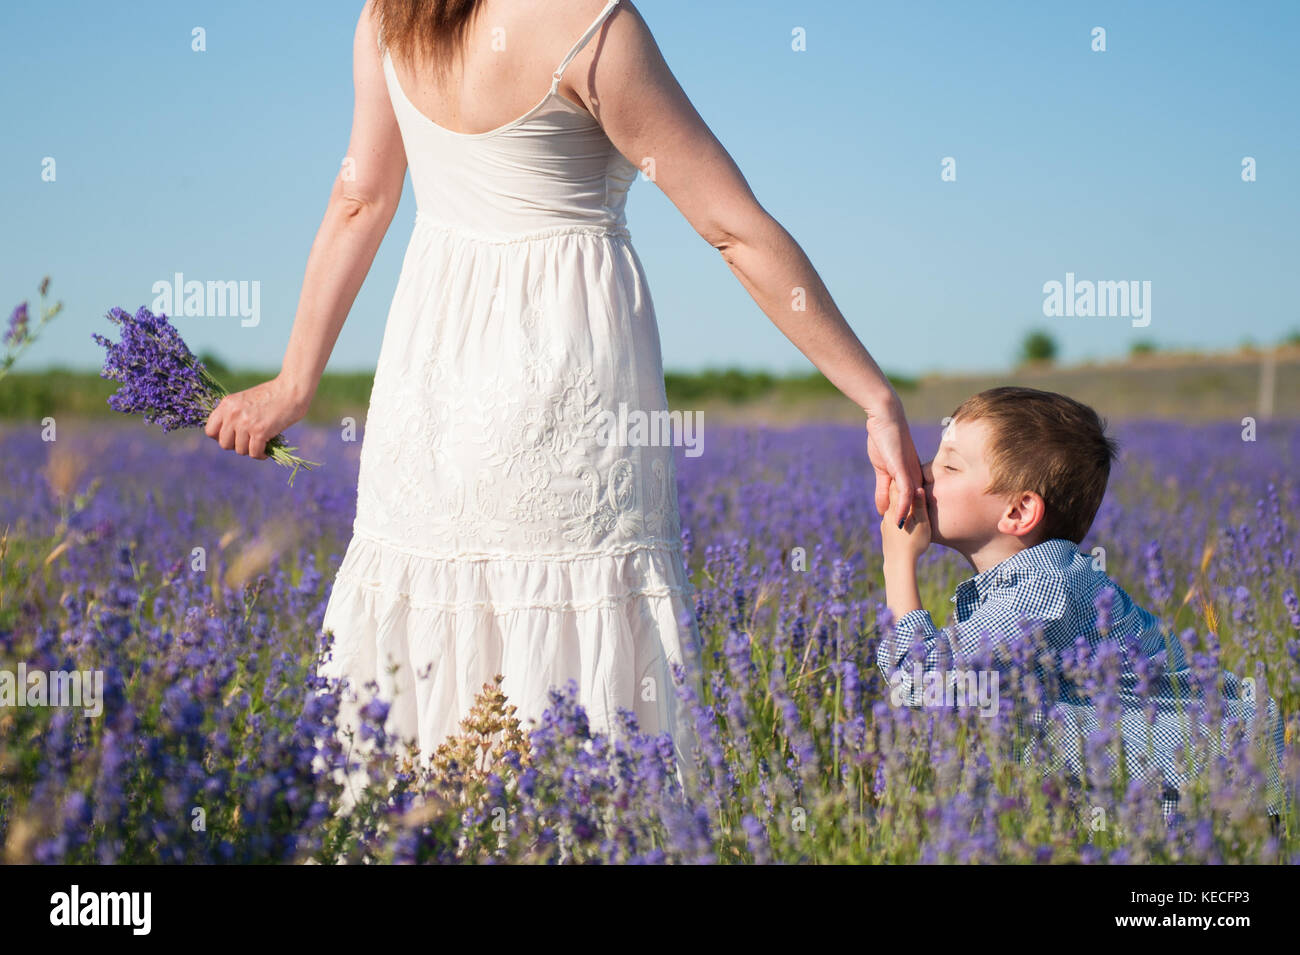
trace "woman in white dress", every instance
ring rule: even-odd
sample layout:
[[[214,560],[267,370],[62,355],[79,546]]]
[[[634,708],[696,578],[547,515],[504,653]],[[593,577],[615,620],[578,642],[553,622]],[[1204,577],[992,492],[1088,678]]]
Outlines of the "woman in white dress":
[[[336,337],[396,211],[408,163],[418,208],[387,321],[364,430],[353,535],[339,567],[323,622],[336,644],[321,672],[346,679],[359,694],[341,722],[350,727],[370,685],[389,705],[388,728],[430,754],[465,718],[476,694],[497,672],[525,727],[549,705],[548,690],[574,680],[593,731],[617,732],[619,709],[634,711],[641,732],[671,734],[679,770],[691,760],[692,729],[673,685],[670,666],[681,662],[700,692],[691,586],[682,557],[672,445],[659,440],[620,445],[601,424],[602,415],[667,410],[654,305],[623,214],[627,190],[644,171],[724,260],[771,320],[843,393],[864,409],[879,512],[886,511],[891,480],[901,485],[900,519],[922,478],[899,398],[840,314],[802,249],[758,203],[736,166],[679,88],[638,11],[629,0],[477,0],[370,0],[360,15],[354,41],[355,113],[348,154],[308,260],[300,303],[279,376],[224,399],[206,429],[226,449],[264,459],[265,441],[305,415]],[[802,290],[803,310],[790,309],[795,290]]]

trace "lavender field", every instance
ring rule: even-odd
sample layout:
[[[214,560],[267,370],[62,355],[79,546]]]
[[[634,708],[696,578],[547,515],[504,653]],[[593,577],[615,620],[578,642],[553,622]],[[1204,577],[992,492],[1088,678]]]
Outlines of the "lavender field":
[[[365,794],[350,813],[340,813],[339,773],[354,756],[333,736],[337,690],[314,677],[322,613],[351,528],[359,447],[334,429],[295,427],[289,436],[305,457],[325,464],[287,486],[283,468],[224,452],[198,430],[164,435],[137,422],[58,421],[53,441],[46,426],[8,422],[0,436],[0,671],[103,671],[102,714],[55,706],[0,707],[0,858],[7,862],[963,862],[1295,862],[1300,856],[1293,804],[1275,833],[1264,814],[1253,734],[1207,758],[1171,827],[1160,816],[1158,782],[1129,776],[1113,729],[1085,740],[1089,774],[1077,789],[1049,770],[1050,753],[1028,758],[1014,680],[1032,668],[1033,647],[1012,664],[998,711],[894,706],[873,654],[889,615],[882,604],[879,537],[863,428],[843,425],[709,428],[703,456],[678,459],[683,535],[697,592],[694,609],[704,637],[704,698],[691,700],[700,744],[683,793],[660,740],[590,738],[583,714],[560,689],[545,725],[522,733],[490,694],[429,772],[385,735],[383,706],[368,710]],[[1115,428],[1123,453],[1084,549],[1103,548],[1107,572],[1178,632],[1199,675],[1230,669],[1276,699],[1284,719],[1290,784],[1300,696],[1300,624],[1295,547],[1300,521],[1300,423],[1262,422],[1253,442],[1237,426],[1128,422]],[[972,572],[956,555],[932,547],[922,560],[922,598],[941,624],[954,586]],[[923,459],[934,453],[939,424],[912,423]],[[1104,710],[1107,664],[1098,656],[1094,689]]]

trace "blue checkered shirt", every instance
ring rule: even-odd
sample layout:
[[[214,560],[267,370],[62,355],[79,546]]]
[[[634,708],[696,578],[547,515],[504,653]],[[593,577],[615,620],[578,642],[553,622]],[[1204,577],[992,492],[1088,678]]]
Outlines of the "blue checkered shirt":
[[[1163,810],[1170,819],[1177,809],[1178,789],[1189,777],[1174,755],[1186,738],[1186,703],[1192,690],[1188,682],[1191,675],[1179,639],[1166,640],[1157,618],[1132,600],[1070,540],[1051,539],[1020,552],[959,584],[954,595],[956,624],[939,631],[927,610],[920,609],[904,614],[878,644],[877,663],[888,681],[892,676],[911,705],[920,705],[922,687],[912,686],[916,663],[924,673],[945,668],[942,660],[956,661],[978,655],[981,632],[986,632],[996,660],[998,647],[1023,638],[1022,621],[1041,621],[1044,641],[1056,660],[1083,635],[1094,648],[1104,640],[1119,640],[1121,731],[1127,766],[1140,768],[1151,760],[1164,776]],[[1097,712],[1090,700],[1058,670],[1051,678],[1059,681],[1056,704],[1065,730],[1054,737],[1055,749],[1075,775],[1082,772],[1078,740],[1098,727]],[[1223,672],[1223,722],[1252,719],[1256,704],[1234,674]],[[1280,779],[1284,729],[1273,698],[1268,699],[1268,725],[1271,729],[1270,793],[1285,798]],[[1150,680],[1146,693],[1135,692],[1138,678],[1123,642],[1131,634],[1145,657],[1166,656],[1160,678]],[[1114,588],[1109,629],[1104,635],[1097,628],[1096,596],[1106,587]],[[1142,705],[1154,696],[1157,716],[1150,726]],[[1045,716],[1042,709],[1033,717],[1041,726]],[[914,639],[923,643],[909,658]],[[1280,810],[1276,801],[1269,808],[1270,815]]]

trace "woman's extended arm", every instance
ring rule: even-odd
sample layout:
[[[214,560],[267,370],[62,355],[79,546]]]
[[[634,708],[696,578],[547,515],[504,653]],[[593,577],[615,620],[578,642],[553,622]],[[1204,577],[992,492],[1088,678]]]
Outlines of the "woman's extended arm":
[[[718,251],[764,313],[830,382],[867,412],[868,450],[877,477],[876,506],[882,516],[888,508],[890,483],[899,482],[898,520],[906,516],[916,488],[923,486],[920,464],[897,393],[840,313],[815,269],[793,237],[760,206],[737,166],[695,110],[667,66],[647,26],[631,2],[624,2],[612,13],[597,43],[589,44],[577,58],[568,76],[619,151],[646,171],[703,238]]]
[[[279,375],[275,379],[226,397],[210,415],[204,431],[226,449],[264,459],[266,442],[306,414],[340,331],[399,204],[407,164],[399,128],[387,93],[370,3],[365,5],[354,35],[354,119],[348,151],[330,195],[325,214],[308,256],[298,307]]]

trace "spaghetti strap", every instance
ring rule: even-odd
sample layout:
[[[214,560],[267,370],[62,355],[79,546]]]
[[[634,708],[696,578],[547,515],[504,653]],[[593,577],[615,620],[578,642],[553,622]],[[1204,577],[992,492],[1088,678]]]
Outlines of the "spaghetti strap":
[[[609,0],[605,7],[565,57],[553,74],[553,81],[551,87],[552,94],[556,91],[564,70],[597,31],[620,0]]]

